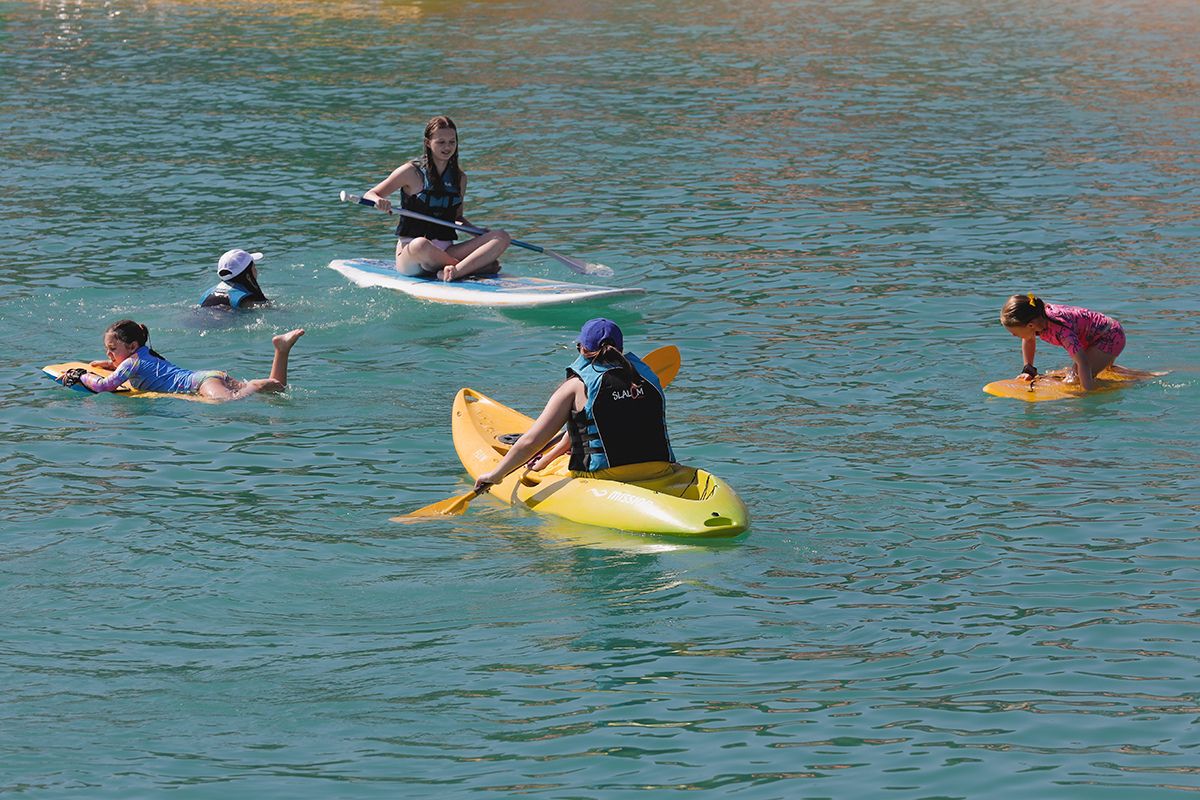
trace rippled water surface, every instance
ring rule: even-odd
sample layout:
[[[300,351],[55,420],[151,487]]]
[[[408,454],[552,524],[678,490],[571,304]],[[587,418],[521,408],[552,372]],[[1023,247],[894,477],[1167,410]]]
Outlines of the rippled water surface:
[[[1198,354],[1200,7],[1191,2],[634,2],[18,2],[0,1],[0,310],[3,515],[0,560],[0,794],[105,797],[678,796],[688,790],[751,798],[1144,797],[1200,789]],[[449,401],[466,384],[533,413],[560,379],[579,322],[601,313],[618,319],[635,351],[675,342],[685,362],[668,400],[676,453],[729,479],[751,508],[752,530],[733,542],[706,546],[581,527],[479,499],[464,517],[400,527],[387,518],[469,487],[449,437]],[[393,239],[382,215],[337,203],[338,190],[363,191],[418,151],[423,124],[438,112],[458,121],[471,219],[614,269],[613,283],[646,287],[646,295],[613,305],[515,313],[437,305],[350,284],[325,266],[333,258],[388,255]],[[1124,366],[1172,371],[1164,379],[1076,401],[1036,405],[985,397],[981,384],[1016,373],[1020,348],[995,320],[1006,295],[1027,290],[1118,316],[1130,336]],[[146,322],[157,349],[184,366],[265,375],[272,333],[303,325],[287,395],[222,406],[77,395],[40,378],[43,363],[100,356],[103,327],[122,316]],[[235,245],[267,251],[261,278],[275,307],[231,318],[195,310],[219,253]],[[558,263],[514,250],[505,267],[526,275],[572,278]],[[1065,353],[1042,346],[1041,367],[1064,366]]]

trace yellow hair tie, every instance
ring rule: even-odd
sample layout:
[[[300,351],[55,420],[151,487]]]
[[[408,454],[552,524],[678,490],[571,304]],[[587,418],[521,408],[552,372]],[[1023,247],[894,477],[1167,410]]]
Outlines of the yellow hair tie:
[[[1030,305],[1036,307],[1036,298],[1030,291],[1027,295]]]

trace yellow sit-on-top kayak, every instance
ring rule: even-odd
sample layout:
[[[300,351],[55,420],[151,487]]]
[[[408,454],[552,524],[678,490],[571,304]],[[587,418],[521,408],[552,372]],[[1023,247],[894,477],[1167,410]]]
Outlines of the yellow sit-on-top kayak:
[[[501,501],[586,524],[643,533],[693,537],[733,537],[748,527],[748,513],[741,499],[723,480],[703,470],[678,464],[632,465],[607,471],[608,478],[600,479],[566,471],[567,456],[562,456],[541,472],[520,468],[491,488],[491,494]],[[517,436],[529,429],[534,420],[474,390],[464,388],[458,392],[453,404],[452,427],[455,449],[472,478],[494,469]],[[632,477],[629,481],[610,479],[623,471]]]

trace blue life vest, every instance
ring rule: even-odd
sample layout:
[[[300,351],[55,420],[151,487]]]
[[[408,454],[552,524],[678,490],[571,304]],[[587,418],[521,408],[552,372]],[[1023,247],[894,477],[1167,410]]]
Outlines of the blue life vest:
[[[674,462],[665,421],[665,400],[661,384],[653,370],[632,353],[624,355],[642,379],[631,384],[620,366],[591,361],[581,355],[567,370],[568,376],[578,376],[584,383],[587,397],[584,410],[570,413],[568,432],[572,445],[569,470],[590,472],[630,464],[657,461]]]
[[[202,307],[229,307],[237,310],[252,293],[242,288],[227,283],[221,282],[207,290],[198,303]]]
[[[249,307],[257,303],[268,303],[269,299],[265,296],[255,279],[246,272],[227,281],[223,281],[210,288],[201,299],[198,304],[202,307],[228,307],[234,309],[240,309]]]
[[[422,161],[412,161],[422,178],[423,188],[418,194],[410,195],[401,190],[403,209],[454,222],[459,218],[463,199],[460,189],[461,171],[448,165],[438,184],[433,184],[430,179],[430,171]],[[425,237],[431,239],[454,241],[458,238],[455,226],[444,226],[408,217],[402,217],[396,229],[396,236],[404,238]]]

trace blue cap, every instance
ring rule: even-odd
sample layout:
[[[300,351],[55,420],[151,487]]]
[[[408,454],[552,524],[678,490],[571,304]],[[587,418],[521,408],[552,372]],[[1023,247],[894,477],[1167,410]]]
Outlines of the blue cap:
[[[586,349],[590,351],[599,351],[604,341],[609,341],[619,350],[623,350],[623,335],[621,329],[613,321],[603,318],[596,318],[588,321],[584,324],[576,341]]]

